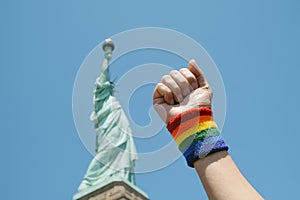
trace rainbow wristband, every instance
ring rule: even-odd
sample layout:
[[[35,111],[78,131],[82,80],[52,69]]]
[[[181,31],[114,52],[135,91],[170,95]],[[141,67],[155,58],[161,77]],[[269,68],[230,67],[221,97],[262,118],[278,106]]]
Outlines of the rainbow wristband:
[[[167,127],[178,147],[185,157],[187,162],[188,166],[193,167],[194,162],[199,159],[204,157],[212,153],[217,152],[223,150],[228,150],[228,147],[222,138],[219,130],[216,124],[213,119],[213,114],[211,109],[203,107],[199,108],[195,108],[184,112],[175,116],[168,122]]]

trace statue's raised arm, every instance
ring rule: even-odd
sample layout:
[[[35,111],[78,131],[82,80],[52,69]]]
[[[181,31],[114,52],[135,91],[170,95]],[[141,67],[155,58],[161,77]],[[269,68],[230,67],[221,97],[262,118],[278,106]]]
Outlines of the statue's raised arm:
[[[127,118],[117,99],[113,96],[114,84],[110,81],[109,66],[109,62],[112,57],[112,52],[114,49],[114,45],[110,39],[107,39],[103,45],[103,49],[105,53],[105,57],[103,62],[101,74],[96,80],[95,84],[96,88],[94,92],[94,110],[90,118],[94,123],[96,131],[96,153],[95,157],[92,161],[80,186],[79,185],[79,190],[83,190],[93,185],[104,182],[112,178],[121,180],[125,180],[135,184],[134,175],[134,166],[137,155],[131,132]]]

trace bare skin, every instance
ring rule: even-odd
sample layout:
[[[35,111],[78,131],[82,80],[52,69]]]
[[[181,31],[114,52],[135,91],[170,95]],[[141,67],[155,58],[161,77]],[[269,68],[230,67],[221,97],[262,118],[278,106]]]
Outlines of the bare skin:
[[[157,112],[163,121],[167,123],[170,119],[184,111],[194,108],[203,107],[211,107],[211,104],[213,93],[201,70],[194,60],[191,60],[188,64],[188,68],[183,68],[178,71],[176,70],[171,71],[170,74],[163,76],[161,82],[158,83],[154,91],[153,98],[154,107]],[[193,164],[205,189],[207,195],[209,199],[227,200],[256,199],[263,199],[260,195],[249,183],[241,173],[230,156],[227,151],[220,151],[198,160]]]

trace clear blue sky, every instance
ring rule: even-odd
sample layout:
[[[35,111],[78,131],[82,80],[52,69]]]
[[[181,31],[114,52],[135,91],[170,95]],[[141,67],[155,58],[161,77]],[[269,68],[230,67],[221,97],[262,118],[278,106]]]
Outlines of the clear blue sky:
[[[70,199],[75,192],[92,158],[81,142],[75,127],[72,114],[72,91],[77,71],[87,54],[104,39],[119,32],[138,27],[153,26],[169,28],[179,31],[193,38],[207,50],[217,65],[223,78],[227,95],[227,114],[223,133],[231,148],[231,154],[243,173],[262,195],[268,199],[298,199],[300,173],[299,148],[300,135],[298,126],[300,107],[299,82],[300,64],[299,56],[300,34],[300,4],[297,0],[263,1],[187,1],[179,3],[172,1],[43,1],[0,1],[1,42],[0,49],[1,60],[0,77],[0,125],[1,137],[0,154],[2,159],[0,168],[1,180],[0,187],[2,199]],[[195,172],[187,166],[182,158],[160,171],[137,175],[137,185],[153,199],[206,199],[205,194]],[[147,88],[136,93],[136,99],[145,102],[136,106],[146,112],[151,102],[151,94],[144,93],[152,88]],[[144,51],[144,56],[130,55],[124,59],[124,63],[130,63],[130,59],[135,59],[132,65],[151,61]],[[148,121],[141,112],[137,112],[135,117],[142,124]],[[137,146],[140,151],[151,148],[151,143],[145,143]]]

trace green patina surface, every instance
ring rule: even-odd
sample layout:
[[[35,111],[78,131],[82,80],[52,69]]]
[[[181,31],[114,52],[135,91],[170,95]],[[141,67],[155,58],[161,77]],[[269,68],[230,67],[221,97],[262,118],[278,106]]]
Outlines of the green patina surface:
[[[93,186],[101,184],[114,179],[123,180],[135,185],[134,172],[134,165],[137,158],[137,154],[128,120],[124,112],[116,98],[113,95],[114,84],[109,79],[109,62],[111,55],[112,48],[104,49],[106,55],[102,67],[102,72],[95,82],[96,88],[94,92],[94,110],[91,116],[91,120],[94,122],[97,136],[96,137],[96,154],[94,158],[91,162],[81,184],[78,189],[79,193],[83,193]]]

